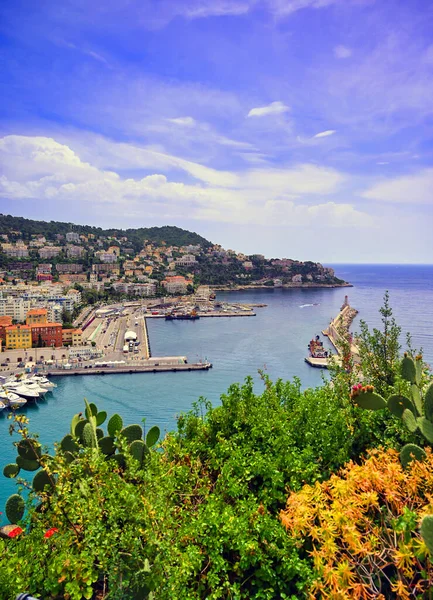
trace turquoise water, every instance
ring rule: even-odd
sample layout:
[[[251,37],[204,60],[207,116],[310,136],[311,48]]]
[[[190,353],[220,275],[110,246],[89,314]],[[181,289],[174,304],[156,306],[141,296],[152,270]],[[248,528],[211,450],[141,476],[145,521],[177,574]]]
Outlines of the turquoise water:
[[[213,362],[213,369],[201,372],[135,374],[55,378],[58,388],[43,401],[24,410],[31,420],[30,429],[41,434],[41,441],[51,445],[67,433],[72,415],[83,409],[84,396],[109,413],[119,412],[126,423],[139,423],[145,417],[149,426],[157,423],[163,432],[175,428],[177,414],[190,408],[193,401],[203,395],[215,404],[231,383],[240,382],[248,375],[252,375],[257,383],[257,390],[262,389],[257,370],[264,369],[273,379],[280,377],[285,379],[299,376],[304,387],[320,385],[324,372],[308,367],[304,361],[308,342],[312,336],[320,332],[337,313],[347,292],[351,304],[361,311],[352,329],[356,331],[359,317],[376,327],[380,322],[378,312],[385,288],[389,290],[394,313],[403,330],[412,332],[415,347],[423,347],[426,360],[433,365],[433,329],[431,323],[433,312],[433,266],[335,265],[337,275],[353,283],[353,288],[327,289],[265,290],[219,293],[218,299],[240,302],[266,303],[268,308],[256,308],[257,317],[202,319],[192,322],[155,320],[147,320],[152,355],[187,355],[190,362],[206,358]],[[14,462],[16,454],[8,430],[7,410],[0,413],[1,465]],[[0,476],[0,510],[9,494],[16,488],[16,483]]]

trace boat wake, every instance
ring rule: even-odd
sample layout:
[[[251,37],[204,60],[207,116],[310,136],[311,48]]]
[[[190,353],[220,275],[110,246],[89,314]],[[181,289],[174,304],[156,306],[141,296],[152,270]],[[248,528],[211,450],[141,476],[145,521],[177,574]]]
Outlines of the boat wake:
[[[301,305],[300,304],[299,308],[302,308],[314,306],[318,306],[320,304],[318,303],[309,303]]]

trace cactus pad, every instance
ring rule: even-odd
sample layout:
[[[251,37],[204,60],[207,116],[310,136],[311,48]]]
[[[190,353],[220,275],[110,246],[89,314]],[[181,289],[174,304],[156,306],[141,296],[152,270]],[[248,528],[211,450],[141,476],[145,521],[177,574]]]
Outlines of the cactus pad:
[[[425,393],[424,400],[424,407],[425,417],[432,422],[433,422],[433,381],[427,388]]]
[[[135,440],[141,440],[143,432],[141,426],[137,424],[133,424],[128,426],[127,426],[120,431],[119,436],[123,437],[130,443]]]
[[[90,419],[91,416],[96,416],[96,415],[98,411],[96,405],[93,403],[88,403],[86,399],[84,399],[86,406],[85,411],[85,415],[87,419]]]
[[[136,440],[131,443],[129,449],[132,456],[142,465],[145,459],[149,454],[149,449],[145,443],[141,440]]]
[[[87,419],[80,419],[80,421],[76,424],[75,429],[75,436],[81,438],[83,431],[84,427],[88,421]]]
[[[431,555],[433,556],[433,515],[426,515],[423,519],[421,523],[420,532],[423,539]]]
[[[96,424],[98,427],[104,423],[107,417],[107,412],[105,411],[101,411],[97,413],[96,418]]]
[[[412,433],[416,431],[418,428],[417,420],[411,410],[405,409],[402,416],[403,421],[406,426]]]
[[[411,387],[411,394],[412,402],[415,407],[419,417],[423,414],[423,409],[421,397],[420,392],[420,390],[417,384],[412,384]],[[415,415],[415,411],[413,411],[414,413]]]
[[[103,438],[104,437],[104,433],[103,429],[98,427],[97,429],[96,427],[96,436],[98,440]]]
[[[98,441],[98,444],[103,454],[109,455],[115,453],[114,438],[107,436],[102,438]]]
[[[77,443],[70,434],[67,434],[62,440],[60,445],[63,451],[68,452],[72,452],[70,453],[76,452],[79,450],[79,446]]]
[[[121,430],[123,426],[123,421],[119,414],[114,414],[109,420],[107,427],[108,432],[111,437],[115,437],[117,433]]]
[[[76,425],[82,420],[80,414],[75,414],[72,419],[71,422],[71,433],[73,436],[77,436],[76,429]]]
[[[27,460],[35,460],[36,456],[39,457],[41,456],[41,448],[39,443],[36,440],[24,439],[19,442],[17,446],[18,454],[23,458]]]
[[[18,456],[16,460],[18,466],[22,469],[28,471],[35,471],[40,468],[40,465],[38,461],[25,459],[20,456]]]
[[[10,463],[5,466],[3,470],[3,475],[6,477],[11,478],[15,477],[19,474],[20,468],[17,463],[16,465],[15,463]]]
[[[407,409],[414,413],[414,408],[412,403],[407,397],[399,395],[393,395],[388,398],[387,405],[390,412],[399,418],[402,418],[403,413],[405,409]]]
[[[68,465],[76,459],[76,456],[72,453],[68,451],[66,451],[64,455],[65,460]]]
[[[94,447],[96,446],[95,433],[91,424],[90,423],[86,423],[83,429],[82,436],[81,435],[82,439],[84,445],[88,447]]]
[[[148,432],[146,436],[146,443],[149,448],[156,444],[160,436],[160,431],[159,427],[155,426],[153,426]]]
[[[124,454],[120,453],[118,454],[116,454],[110,457],[111,460],[115,460],[120,468],[124,469],[126,466],[126,458]]]
[[[416,379],[416,369],[414,361],[410,356],[406,356],[402,359],[401,366],[401,375],[403,378],[411,383],[415,383]]]
[[[23,498],[16,493],[8,498],[5,508],[6,515],[9,521],[14,524],[21,520],[24,514],[25,504]]]
[[[33,479],[32,484],[34,491],[39,492],[43,492],[44,489],[46,485],[52,485],[52,484],[51,480],[46,471],[42,470],[37,473]]]
[[[400,458],[403,468],[406,469],[410,463],[414,460],[421,461],[427,456],[424,450],[418,446],[414,444],[406,444],[402,449],[400,453]]]
[[[379,395],[373,392],[363,392],[356,396],[355,401],[357,405],[364,409],[374,410],[378,410],[382,409],[386,407],[386,401]]]
[[[417,419],[417,423],[419,427],[419,428],[426,439],[432,444],[433,444],[433,422],[430,421],[424,417],[421,417]]]

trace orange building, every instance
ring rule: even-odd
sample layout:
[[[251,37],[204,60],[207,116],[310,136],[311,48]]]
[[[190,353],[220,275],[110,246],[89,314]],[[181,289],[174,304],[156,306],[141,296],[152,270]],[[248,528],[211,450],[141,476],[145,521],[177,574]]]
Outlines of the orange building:
[[[38,309],[36,308],[28,311],[26,317],[26,325],[41,324],[46,324],[48,320],[47,316],[48,314],[47,309],[42,308]]]
[[[8,316],[1,316],[0,319],[0,338],[4,343],[6,340],[6,327],[8,327],[12,325],[12,317]]]
[[[44,323],[30,325],[32,342],[34,347],[60,347],[63,345],[62,334],[62,323],[54,323],[46,322]]]

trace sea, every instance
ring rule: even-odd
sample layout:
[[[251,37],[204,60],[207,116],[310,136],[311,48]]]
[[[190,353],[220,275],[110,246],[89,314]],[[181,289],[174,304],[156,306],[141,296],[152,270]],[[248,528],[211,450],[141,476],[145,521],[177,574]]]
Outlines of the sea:
[[[304,388],[319,386],[327,375],[326,371],[309,367],[304,361],[310,339],[321,332],[338,312],[346,296],[359,313],[351,328],[353,332],[359,331],[359,320],[363,319],[372,327],[380,327],[380,309],[385,291],[389,291],[390,303],[397,322],[402,328],[402,351],[404,347],[407,332],[411,333],[414,347],[423,349],[425,360],[433,366],[433,265],[333,265],[337,276],[353,284],[351,288],[294,289],[272,289],[217,293],[217,299],[224,301],[266,304],[264,308],[257,308],[255,317],[229,318],[205,318],[195,321],[166,321],[162,319],[147,319],[152,356],[185,355],[190,362],[208,359],[214,366],[209,371],[166,373],[153,373],[95,376],[67,376],[54,379],[58,387],[43,400],[22,410],[30,419],[29,430],[40,434],[40,440],[50,448],[69,431],[72,415],[84,409],[83,397],[88,399],[110,415],[118,411],[126,424],[145,422],[147,428],[157,424],[163,434],[176,428],[176,419],[179,414],[188,411],[199,397],[204,397],[216,405],[232,383],[242,383],[247,376],[253,377],[257,393],[264,388],[258,371],[264,371],[272,380],[299,377]],[[0,411],[0,429],[1,467],[15,460],[16,452],[12,442],[18,438],[9,434],[8,410]],[[0,471],[0,513],[8,496],[16,491],[18,483],[2,476]],[[6,523],[5,515],[0,515],[0,525]]]

